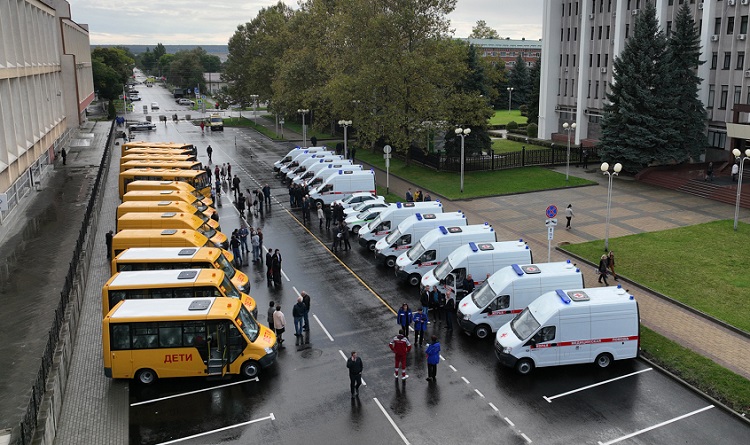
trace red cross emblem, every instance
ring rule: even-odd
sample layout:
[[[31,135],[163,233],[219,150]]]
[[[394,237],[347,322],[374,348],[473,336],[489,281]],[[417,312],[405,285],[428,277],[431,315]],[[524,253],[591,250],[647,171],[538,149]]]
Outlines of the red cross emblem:
[[[507,335],[507,333],[503,333],[499,336],[502,338],[506,337]]]

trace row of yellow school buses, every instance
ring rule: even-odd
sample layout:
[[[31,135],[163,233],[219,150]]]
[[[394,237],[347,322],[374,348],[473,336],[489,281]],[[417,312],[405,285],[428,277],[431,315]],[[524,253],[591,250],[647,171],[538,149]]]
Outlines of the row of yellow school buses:
[[[117,229],[111,241],[112,275],[102,289],[104,375],[113,378],[134,378],[141,383],[150,384],[160,378],[241,375],[251,379],[275,362],[278,346],[274,332],[257,322],[257,304],[249,294],[250,284],[247,276],[233,267],[233,255],[227,251],[227,238],[222,232],[213,204],[208,173],[197,160],[195,147],[189,144],[149,142],[126,142],[122,146],[119,180],[119,194],[121,201],[116,213]]]

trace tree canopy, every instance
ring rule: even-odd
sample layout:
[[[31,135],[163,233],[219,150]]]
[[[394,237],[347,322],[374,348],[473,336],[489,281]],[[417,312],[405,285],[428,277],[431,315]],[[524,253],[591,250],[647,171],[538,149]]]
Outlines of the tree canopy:
[[[469,36],[469,38],[482,39],[499,39],[501,38],[497,32],[497,31],[489,27],[484,20],[477,20],[476,25],[472,28],[472,32]]]
[[[108,47],[100,47],[93,50],[91,55],[94,86],[100,97],[110,100],[117,98],[123,91],[124,86],[129,78],[132,76],[132,71],[135,62],[132,56],[125,50],[121,48]]]

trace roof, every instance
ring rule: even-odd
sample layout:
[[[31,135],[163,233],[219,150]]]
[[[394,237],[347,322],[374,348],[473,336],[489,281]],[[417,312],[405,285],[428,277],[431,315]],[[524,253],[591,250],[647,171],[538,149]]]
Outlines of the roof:
[[[242,305],[240,301],[235,299],[219,297],[209,298],[183,298],[161,299],[133,299],[121,301],[108,318],[114,321],[121,320],[125,321],[132,318],[151,320],[157,320],[161,318],[181,317],[204,318],[211,313],[215,315],[228,314],[233,317]],[[189,309],[193,304],[193,310]]]
[[[165,259],[190,259],[196,256],[202,248],[192,247],[166,247],[162,248],[129,248],[116,257],[118,261],[158,260]],[[216,248],[204,248],[209,250],[220,251]]]
[[[484,39],[464,38],[463,40],[478,47],[485,48],[510,49],[520,48],[535,49],[542,50],[542,44],[541,40],[522,40],[500,39]]]
[[[223,271],[216,269],[187,269],[183,270],[134,271],[120,272],[114,275],[110,279],[106,285],[111,288],[116,287],[144,286],[157,285],[175,285],[194,284],[199,278],[208,279],[215,277],[219,280],[223,279],[224,274]]]

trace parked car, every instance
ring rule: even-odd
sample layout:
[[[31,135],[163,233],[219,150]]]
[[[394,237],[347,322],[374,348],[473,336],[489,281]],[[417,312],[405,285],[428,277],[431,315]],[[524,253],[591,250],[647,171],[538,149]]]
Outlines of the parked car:
[[[151,122],[144,121],[142,122],[138,122],[134,124],[132,124],[128,126],[129,131],[146,131],[155,130],[156,126],[155,124]]]
[[[159,104],[156,102],[151,102],[151,106],[150,104],[152,110],[159,110]]]
[[[177,100],[177,103],[181,105],[188,105],[192,106],[196,103],[192,100],[185,98],[181,98]]]

